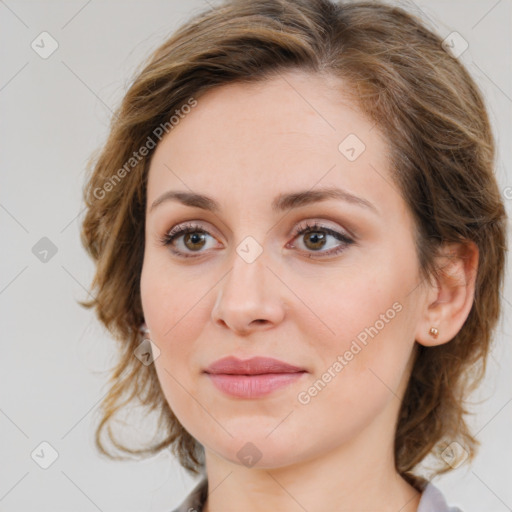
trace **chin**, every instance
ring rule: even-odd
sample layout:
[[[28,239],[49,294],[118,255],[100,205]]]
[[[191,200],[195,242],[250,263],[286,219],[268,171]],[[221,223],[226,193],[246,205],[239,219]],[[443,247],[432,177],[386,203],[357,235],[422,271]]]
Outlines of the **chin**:
[[[259,430],[253,424],[251,429],[240,430],[228,429],[234,437],[222,434],[220,438],[214,439],[210,437],[203,445],[209,450],[214,452],[217,456],[235,464],[249,468],[270,469],[293,465],[305,456],[305,450],[296,439],[295,435],[283,430],[280,436],[276,435],[277,430],[269,434],[275,426],[275,421],[273,427],[269,429],[265,423]]]

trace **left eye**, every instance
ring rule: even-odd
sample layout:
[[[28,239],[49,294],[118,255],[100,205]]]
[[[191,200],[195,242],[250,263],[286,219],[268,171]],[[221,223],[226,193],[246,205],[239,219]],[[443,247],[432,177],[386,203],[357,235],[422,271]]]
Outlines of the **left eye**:
[[[309,257],[312,258],[318,257],[314,253],[322,253],[320,257],[331,256],[344,250],[355,241],[347,235],[315,223],[312,225],[306,225],[295,230],[294,239],[302,235],[304,240],[303,244],[306,248],[306,252],[310,252]],[[213,238],[209,233],[197,225],[190,224],[177,226],[163,236],[160,241],[163,245],[170,246],[172,252],[180,257],[196,257],[187,253],[182,248],[176,249],[177,242],[183,244],[185,248],[192,252],[201,253],[206,244],[207,237]],[[328,250],[322,250],[327,244],[327,239],[330,237],[340,242],[332,248]],[[287,247],[294,248],[293,245],[287,244]]]
[[[337,254],[344,250],[355,241],[347,235],[336,231],[330,228],[316,224],[308,225],[304,228],[300,228],[296,233],[296,238],[302,236],[301,240],[306,249],[310,249],[314,252],[319,252],[323,255],[321,257]],[[320,251],[328,245],[327,241],[329,237],[339,242],[336,246],[336,243],[332,249]],[[310,258],[315,256],[311,254]]]

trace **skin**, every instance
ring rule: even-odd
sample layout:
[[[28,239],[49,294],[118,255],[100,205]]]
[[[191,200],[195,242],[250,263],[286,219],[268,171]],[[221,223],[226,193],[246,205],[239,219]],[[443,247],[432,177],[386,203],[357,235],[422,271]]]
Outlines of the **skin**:
[[[417,343],[431,345],[448,342],[462,326],[472,304],[473,282],[470,270],[477,262],[475,251],[468,262],[454,257],[444,280],[431,285],[420,278],[411,213],[390,176],[385,139],[343,94],[344,83],[331,77],[289,71],[259,84],[233,84],[217,88],[198,98],[198,104],[157,146],[150,165],[147,192],[145,252],[141,280],[141,296],[146,323],[161,354],[155,361],[158,378],[168,403],[186,430],[205,447],[207,475],[211,492],[204,511],[304,511],[347,510],[416,511],[421,495],[395,471],[393,452],[395,425]],[[273,357],[308,370],[301,379],[258,400],[229,397],[215,388],[202,370],[214,361],[228,355]],[[320,188],[334,185],[370,202],[376,210],[337,199],[313,203],[287,212],[273,213],[270,202],[279,194]],[[397,302],[402,308],[349,362],[305,405],[297,397],[323,375],[365,329],[373,325]],[[306,234],[295,236],[293,229],[316,221],[356,240],[336,255],[321,258],[321,254],[343,244],[329,234],[325,246],[317,249]],[[222,208],[216,213],[166,200],[151,210],[152,203],[168,190],[202,193],[217,200]],[[193,256],[181,259],[159,240],[174,227],[192,220],[207,232],[204,246],[181,237],[174,241],[175,249]],[[354,162],[349,161],[337,148],[348,134],[355,134],[367,147]],[[235,251],[248,235],[259,243],[263,252],[250,264]],[[250,441],[262,456],[253,467],[246,466],[236,453]],[[433,325],[441,331],[436,341],[427,333]]]

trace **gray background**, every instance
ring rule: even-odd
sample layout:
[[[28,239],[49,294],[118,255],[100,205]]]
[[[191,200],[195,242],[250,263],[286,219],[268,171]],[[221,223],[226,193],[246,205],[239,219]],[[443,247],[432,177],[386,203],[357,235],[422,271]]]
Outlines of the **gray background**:
[[[205,1],[26,1],[0,0],[0,56],[2,67],[0,78],[0,145],[2,169],[0,176],[0,223],[2,246],[0,293],[2,344],[0,402],[0,511],[168,511],[179,504],[194,483],[167,451],[146,461],[111,462],[100,457],[92,446],[98,404],[107,389],[107,370],[114,362],[114,344],[90,311],[81,308],[75,301],[86,298],[94,267],[79,243],[80,222],[84,215],[81,199],[85,164],[90,154],[104,142],[112,108],[117,105],[130,82],[135,67],[180,24],[207,5]],[[460,57],[485,93],[498,144],[497,176],[509,213],[512,205],[511,144],[512,97],[511,42],[512,0],[456,1],[402,1],[402,5],[428,18],[443,37],[457,30],[470,45]],[[504,313],[483,386],[474,398],[483,401],[475,406],[474,427],[483,446],[473,466],[435,480],[451,502],[462,507],[465,512],[504,512],[512,509],[512,390],[510,272],[504,299]],[[43,60],[30,46],[42,31],[48,31],[60,47],[48,58]],[[51,444],[59,456],[48,469],[42,469],[30,456],[43,440]],[[52,241],[57,252],[43,263],[32,251],[43,236]]]

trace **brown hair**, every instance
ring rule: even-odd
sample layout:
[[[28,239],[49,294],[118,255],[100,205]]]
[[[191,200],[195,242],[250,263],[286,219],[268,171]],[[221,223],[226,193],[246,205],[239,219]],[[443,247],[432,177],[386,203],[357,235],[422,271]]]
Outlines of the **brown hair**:
[[[124,454],[151,455],[169,446],[185,468],[194,473],[202,467],[202,446],[181,426],[164,397],[153,365],[145,366],[132,354],[142,340],[138,329],[144,321],[139,288],[144,249],[146,184],[151,155],[136,161],[130,160],[160,125],[165,127],[174,111],[210,89],[234,82],[258,82],[289,68],[337,76],[348,85],[351,96],[387,139],[395,180],[415,219],[419,264],[425,278],[436,276],[434,255],[442,243],[473,241],[480,251],[474,302],[465,324],[451,342],[430,348],[419,346],[397,424],[395,440],[395,463],[398,472],[412,483],[418,482],[411,470],[430,453],[440,451],[455,439],[468,451],[471,462],[478,444],[465,422],[465,398],[483,379],[492,333],[499,318],[506,246],[506,215],[494,175],[495,144],[482,94],[460,61],[443,49],[441,39],[415,16],[399,8],[371,1],[333,3],[327,0],[233,0],[194,16],[155,51],[132,83],[113,119],[108,140],[97,157],[88,164],[92,170],[83,194],[87,210],[83,223],[82,242],[97,265],[92,287],[94,299],[81,305],[94,308],[100,320],[118,340],[121,355],[110,379],[110,389],[102,403],[102,417],[96,431],[96,442],[100,452],[113,458],[122,458],[107,450],[100,435],[107,426],[110,442]],[[110,428],[116,414],[136,400],[159,415],[159,430],[165,437],[139,450],[119,442]],[[441,462],[435,473],[447,472],[451,467]]]

